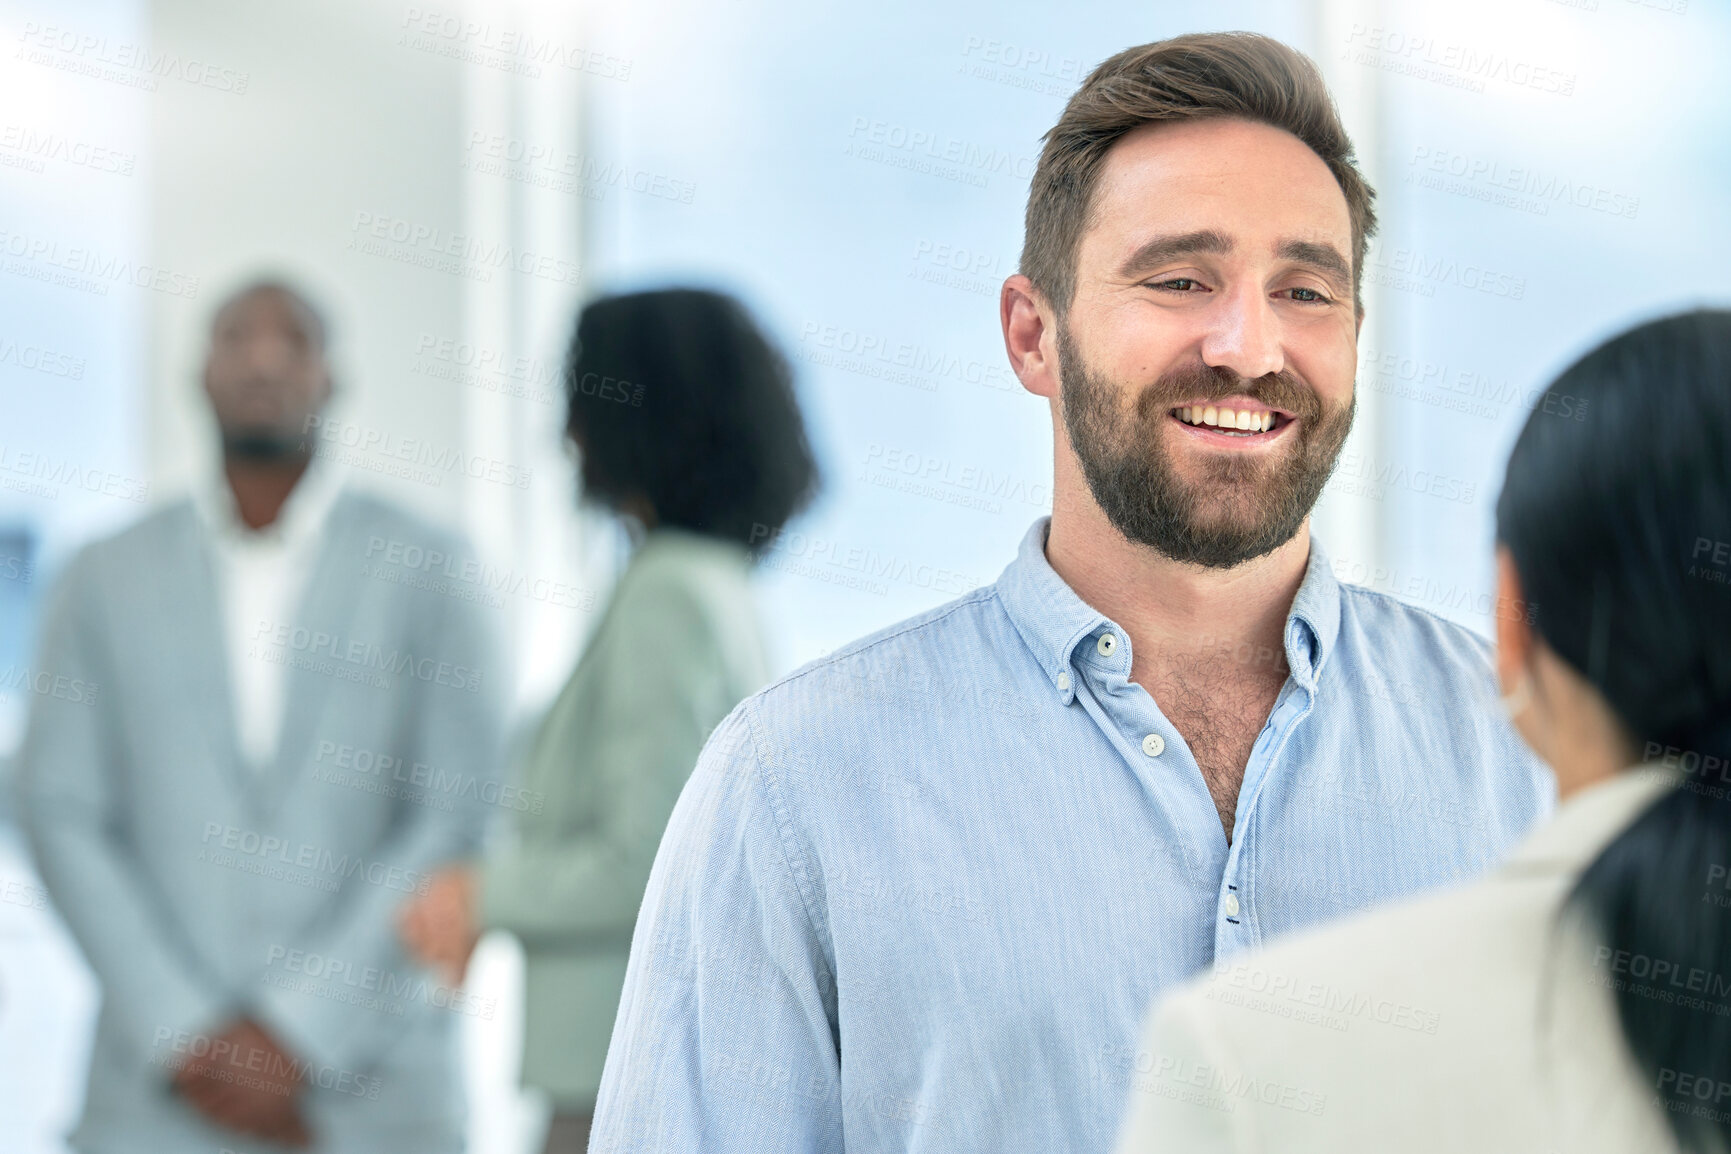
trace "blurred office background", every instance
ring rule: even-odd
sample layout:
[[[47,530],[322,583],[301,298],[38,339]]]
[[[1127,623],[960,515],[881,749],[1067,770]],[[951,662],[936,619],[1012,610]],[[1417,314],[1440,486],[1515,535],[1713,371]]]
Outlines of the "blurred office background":
[[[33,622],[68,552],[187,489],[215,455],[196,380],[210,306],[242,277],[279,271],[325,302],[335,320],[344,467],[351,478],[464,528],[507,585],[496,618],[515,648],[517,716],[531,719],[566,676],[624,552],[610,523],[575,509],[558,373],[576,303],[594,292],[691,282],[739,292],[790,352],[827,485],[822,500],[774,544],[758,580],[780,670],[995,578],[1050,497],[1050,419],[1007,370],[996,318],[996,288],[1017,264],[1025,193],[1042,134],[1091,65],[1122,47],[1194,29],[1247,28],[1277,36],[1312,55],[1326,72],[1376,188],[1382,225],[1367,271],[1358,426],[1316,522],[1338,571],[1489,634],[1492,511],[1505,450],[1550,374],[1610,331],[1657,312],[1731,297],[1731,7],[1713,0],[1237,0],[812,4],[781,0],[464,0],[222,3],[211,0],[4,0],[0,29],[0,769],[23,728]],[[0,808],[0,1132],[19,1154],[55,1152],[79,1100],[94,992]],[[508,941],[487,940],[472,979],[502,1006],[495,1019],[467,1021],[475,1151],[525,1150],[537,1108],[515,1092],[517,959]],[[393,453],[410,440],[529,476],[527,484],[393,471]],[[543,597],[552,580],[589,595]]]

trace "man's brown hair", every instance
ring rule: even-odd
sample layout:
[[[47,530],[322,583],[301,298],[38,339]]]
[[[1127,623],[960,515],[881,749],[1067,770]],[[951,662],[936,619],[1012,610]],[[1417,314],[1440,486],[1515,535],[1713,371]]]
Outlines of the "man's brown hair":
[[[1375,230],[1374,193],[1355,163],[1353,148],[1320,73],[1308,58],[1276,40],[1250,32],[1225,32],[1181,36],[1125,50],[1101,63],[1071,98],[1056,125],[1046,135],[1027,203],[1021,270],[1063,317],[1074,296],[1078,249],[1089,222],[1093,194],[1108,151],[1125,135],[1148,124],[1214,117],[1236,117],[1263,123],[1297,136],[1327,164],[1345,196],[1352,226],[1354,303],[1361,313],[1360,280],[1368,242]]]

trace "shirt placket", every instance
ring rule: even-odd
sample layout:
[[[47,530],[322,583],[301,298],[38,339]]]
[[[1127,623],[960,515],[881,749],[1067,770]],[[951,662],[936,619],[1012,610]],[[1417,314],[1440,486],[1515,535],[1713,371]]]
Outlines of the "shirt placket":
[[[1129,680],[1131,656],[1126,636],[1111,624],[1083,639],[1073,652],[1073,666],[1088,683],[1076,696],[1142,783],[1152,802],[1169,812],[1179,836],[1185,839],[1182,856],[1184,866],[1199,878],[1211,877],[1224,856],[1225,844],[1214,804],[1182,738],[1149,694]]]
[[[1254,818],[1257,803],[1266,780],[1278,770],[1283,753],[1294,730],[1314,708],[1314,689],[1311,656],[1302,626],[1296,621],[1288,623],[1286,645],[1290,674],[1265,725],[1256,740],[1246,766],[1234,828],[1218,898],[1219,915],[1216,921],[1215,960],[1263,943],[1256,883],[1259,849]]]

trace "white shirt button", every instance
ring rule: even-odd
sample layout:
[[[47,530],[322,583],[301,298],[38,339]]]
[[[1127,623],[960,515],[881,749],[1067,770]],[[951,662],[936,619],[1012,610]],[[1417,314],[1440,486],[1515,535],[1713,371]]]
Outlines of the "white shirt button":
[[[1158,757],[1163,753],[1165,745],[1163,738],[1157,733],[1148,733],[1142,741],[1142,748],[1145,754],[1150,757]]]
[[[1225,897],[1224,906],[1225,911],[1228,916],[1236,916],[1239,912],[1240,908],[1240,904],[1236,895],[1230,893]]]
[[[1068,671],[1062,671],[1057,674],[1056,682],[1057,688],[1061,691],[1068,691],[1071,685],[1071,679]]]
[[[1104,657],[1109,657],[1116,651],[1118,640],[1115,634],[1108,632],[1101,635],[1097,642],[1097,652]]]

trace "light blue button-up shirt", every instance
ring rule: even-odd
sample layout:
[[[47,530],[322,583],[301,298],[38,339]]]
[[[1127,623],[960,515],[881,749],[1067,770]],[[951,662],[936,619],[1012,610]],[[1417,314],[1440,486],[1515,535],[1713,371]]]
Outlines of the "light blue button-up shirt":
[[[998,582],[811,663],[743,704],[714,732],[668,826],[641,910],[598,1105],[593,1151],[906,1152],[1106,1151],[1138,1068],[1137,1029],[1153,996],[1224,957],[1291,930],[1478,871],[1498,859],[1552,804],[1551,776],[1522,746],[1498,710],[1486,645],[1464,629],[1378,593],[1338,583],[1315,542],[1283,636],[1290,675],[1249,756],[1230,843],[1187,742],[1130,674],[1130,638],[1071,591],[1044,558],[1046,520],[1038,522]]]

